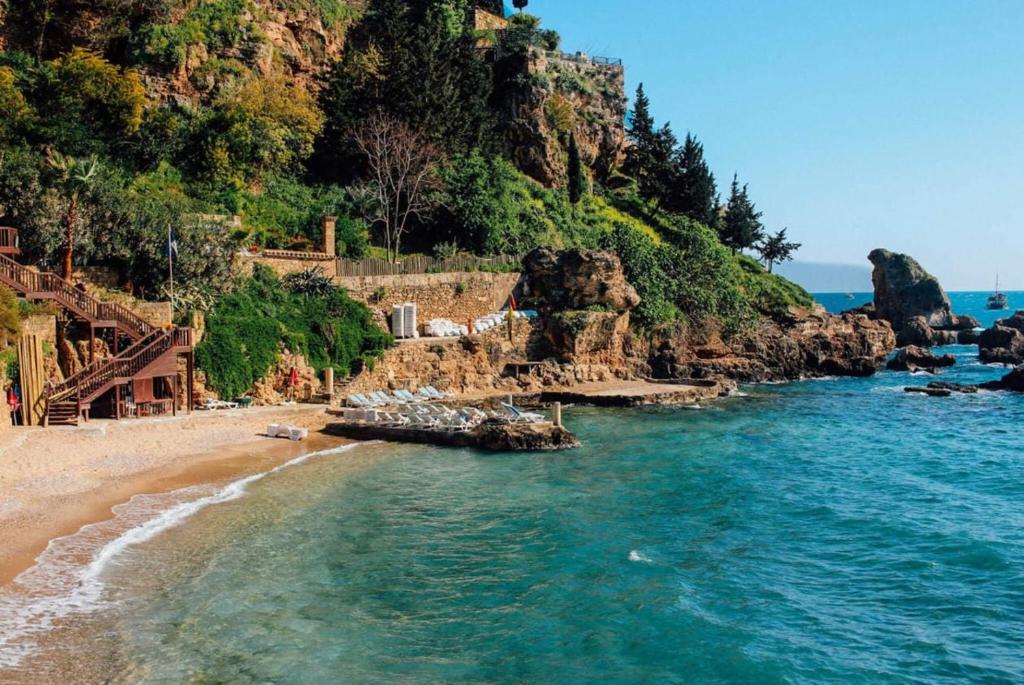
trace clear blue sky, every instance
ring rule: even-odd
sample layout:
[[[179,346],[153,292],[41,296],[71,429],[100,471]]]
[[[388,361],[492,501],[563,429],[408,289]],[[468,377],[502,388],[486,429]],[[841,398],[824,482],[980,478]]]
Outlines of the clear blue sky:
[[[992,289],[997,270],[1006,289],[1024,288],[1024,0],[839,1],[823,0],[721,1],[647,0],[530,0],[528,9],[562,34],[564,50],[624,58],[630,95],[643,80],[658,122],[669,120],[680,139],[690,130],[701,139],[722,190],[736,170],[749,187],[769,229],[788,226],[791,237],[804,244],[800,260],[866,264],[866,253],[879,246],[913,254],[951,290]]]

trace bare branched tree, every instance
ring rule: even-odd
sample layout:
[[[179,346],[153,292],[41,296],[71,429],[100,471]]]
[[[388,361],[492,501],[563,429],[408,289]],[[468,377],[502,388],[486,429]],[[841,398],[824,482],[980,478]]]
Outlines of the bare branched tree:
[[[435,206],[437,191],[443,187],[438,171],[442,156],[441,150],[403,122],[383,112],[378,112],[370,117],[352,134],[356,145],[366,159],[369,179],[367,184],[372,200],[372,220],[382,225],[389,260],[397,261],[402,237],[410,229],[410,219],[420,219]]]

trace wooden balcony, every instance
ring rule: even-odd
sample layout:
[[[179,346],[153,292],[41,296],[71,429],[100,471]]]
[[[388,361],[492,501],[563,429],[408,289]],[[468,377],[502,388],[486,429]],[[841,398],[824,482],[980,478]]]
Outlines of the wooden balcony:
[[[16,255],[20,254],[18,229],[9,227],[0,227],[0,254],[11,255]]]

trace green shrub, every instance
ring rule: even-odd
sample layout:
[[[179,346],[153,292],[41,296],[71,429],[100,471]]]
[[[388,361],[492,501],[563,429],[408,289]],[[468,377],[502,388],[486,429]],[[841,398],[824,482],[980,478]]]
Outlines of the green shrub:
[[[331,366],[340,377],[346,377],[374,359],[393,342],[392,338],[375,324],[368,309],[336,288],[323,295],[305,295],[288,291],[269,269],[258,266],[252,277],[234,292],[222,297],[207,316],[207,334],[196,350],[198,364],[206,373],[211,386],[224,397],[237,396],[247,391],[274,367],[283,344],[293,353],[302,354],[317,371]]]
[[[740,254],[735,256],[741,287],[746,298],[754,308],[767,315],[777,318],[785,318],[790,307],[811,308],[814,303],[813,297],[798,285],[776,274],[769,273],[752,257]]]

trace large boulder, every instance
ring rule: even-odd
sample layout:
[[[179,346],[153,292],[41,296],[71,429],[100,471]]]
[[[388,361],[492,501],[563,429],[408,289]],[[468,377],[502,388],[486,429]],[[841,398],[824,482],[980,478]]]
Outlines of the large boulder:
[[[950,354],[937,356],[925,348],[911,345],[900,349],[887,364],[887,369],[901,371],[915,371],[922,370],[933,372],[940,368],[952,366],[956,363],[956,358]]]
[[[902,347],[909,346],[931,347],[933,346],[958,344],[960,332],[953,330],[945,330],[932,328],[927,322],[926,317],[918,316],[910,319],[897,333],[897,345]]]
[[[952,328],[956,322],[951,309],[950,301],[936,278],[922,268],[918,262],[908,255],[895,253],[884,249],[876,249],[869,254],[868,258],[874,266],[872,277],[874,288],[874,303],[877,316],[891,322],[895,331],[899,331],[914,317],[923,317],[928,326],[935,328]]]
[[[638,293],[626,279],[621,262],[616,254],[608,250],[576,249],[558,252],[547,248],[539,248],[527,255],[523,263],[525,280],[524,289],[527,301],[534,304],[543,311],[563,311],[593,309],[605,309],[618,312],[626,312],[636,307],[641,302]]]
[[[982,332],[978,337],[979,353],[980,360],[986,363],[997,363],[1017,365],[1024,363],[1024,333],[1017,329],[1012,327],[1001,325],[1005,320],[1001,320],[992,327]]]

